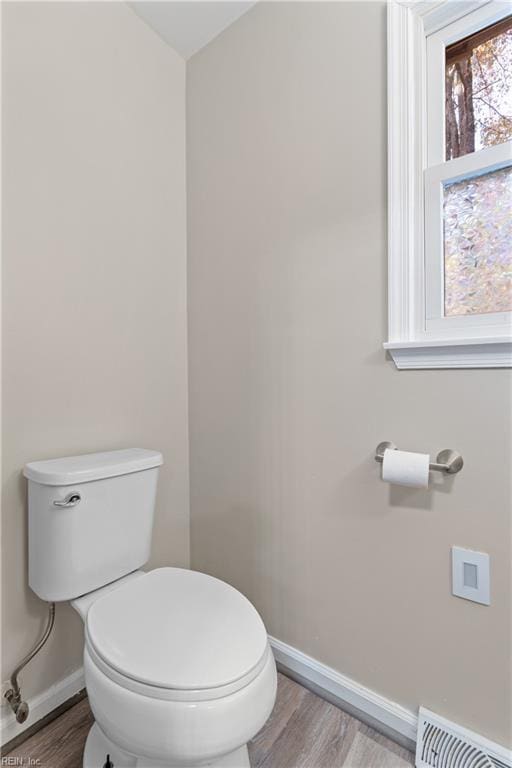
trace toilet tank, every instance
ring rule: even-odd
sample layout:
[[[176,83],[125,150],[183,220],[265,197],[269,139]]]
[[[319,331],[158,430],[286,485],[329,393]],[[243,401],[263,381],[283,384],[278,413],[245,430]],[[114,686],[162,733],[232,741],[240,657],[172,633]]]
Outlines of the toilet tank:
[[[158,473],[163,460],[160,452],[144,449],[127,449],[28,463],[23,473],[28,480],[29,539],[29,585],[40,598],[47,601],[67,601],[97,589],[141,567],[149,559]]]

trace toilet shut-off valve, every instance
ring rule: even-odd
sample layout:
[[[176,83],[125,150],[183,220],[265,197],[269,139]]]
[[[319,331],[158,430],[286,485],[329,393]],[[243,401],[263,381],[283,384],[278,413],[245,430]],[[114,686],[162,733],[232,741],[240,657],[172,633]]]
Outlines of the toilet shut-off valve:
[[[48,619],[45,631],[42,637],[32,650],[18,665],[13,672],[10,678],[11,687],[4,695],[16,717],[16,721],[20,724],[25,722],[29,714],[29,704],[21,699],[21,690],[17,679],[20,672],[42,648],[46,642],[53,628],[55,619],[55,603],[51,602],[49,605]]]

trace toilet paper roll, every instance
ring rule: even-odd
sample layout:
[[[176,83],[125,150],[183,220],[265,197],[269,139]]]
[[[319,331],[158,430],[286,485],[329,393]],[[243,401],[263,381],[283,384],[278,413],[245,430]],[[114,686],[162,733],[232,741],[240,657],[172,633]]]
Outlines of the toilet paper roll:
[[[428,487],[430,455],[389,449],[385,449],[383,458],[382,479],[388,482],[413,487],[424,488]]]

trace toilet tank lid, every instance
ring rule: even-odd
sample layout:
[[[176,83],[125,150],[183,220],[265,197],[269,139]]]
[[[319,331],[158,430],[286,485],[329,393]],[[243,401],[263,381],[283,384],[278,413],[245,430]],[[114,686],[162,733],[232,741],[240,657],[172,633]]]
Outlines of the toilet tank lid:
[[[32,462],[25,465],[23,473],[26,478],[43,485],[60,486],[73,485],[86,482],[128,474],[160,466],[163,462],[162,454],[158,451],[136,448],[126,449]]]

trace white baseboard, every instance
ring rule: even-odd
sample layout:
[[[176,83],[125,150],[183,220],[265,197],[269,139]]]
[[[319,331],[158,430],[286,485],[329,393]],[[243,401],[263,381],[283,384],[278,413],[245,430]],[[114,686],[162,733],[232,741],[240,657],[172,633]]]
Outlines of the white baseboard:
[[[269,640],[278,666],[290,676],[341,708],[347,711],[409,749],[414,750],[417,732],[418,716],[413,712],[369,689],[289,645],[270,636]]]
[[[9,706],[2,702],[0,719],[1,743],[3,745],[22,733],[82,690],[85,686],[84,673],[83,668],[80,668],[65,678],[28,701],[30,710],[27,720],[22,724],[18,724]]]

